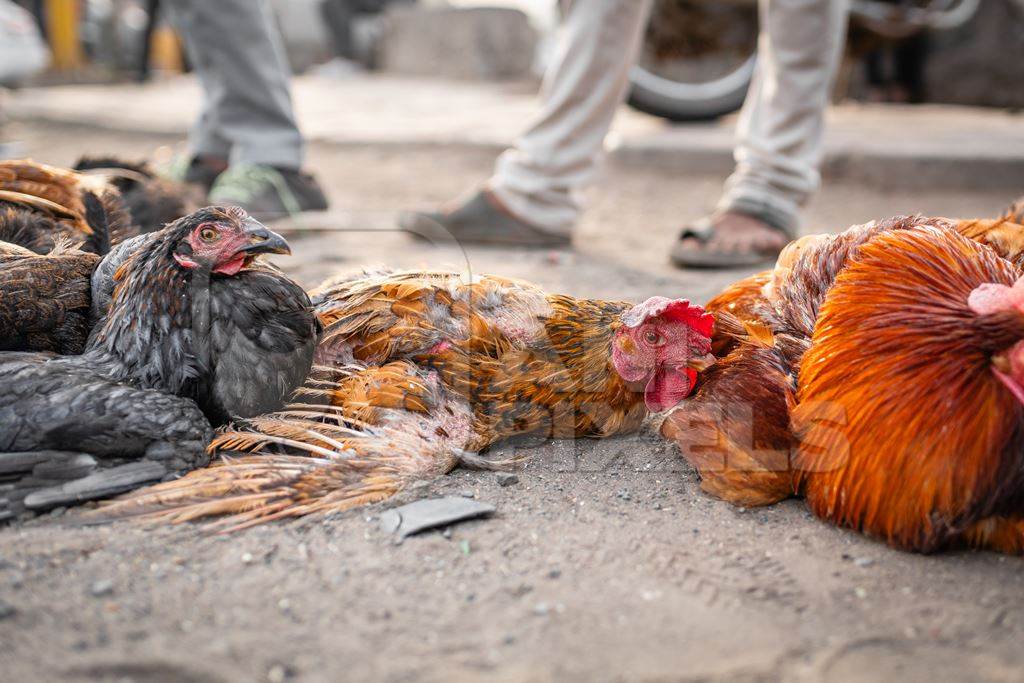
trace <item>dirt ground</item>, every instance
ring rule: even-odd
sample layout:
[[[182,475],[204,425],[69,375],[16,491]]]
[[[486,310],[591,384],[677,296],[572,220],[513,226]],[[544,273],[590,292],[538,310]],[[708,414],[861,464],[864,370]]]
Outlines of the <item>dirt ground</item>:
[[[618,440],[540,443],[516,484],[500,487],[495,474],[460,471],[402,494],[394,502],[333,517],[271,525],[226,537],[205,536],[192,527],[148,529],[125,523],[99,528],[75,527],[70,513],[0,529],[0,679],[11,681],[454,681],[479,679],[517,681],[1020,681],[1024,676],[1024,565],[1019,558],[964,552],[925,557],[896,552],[873,540],[817,522],[798,500],[758,510],[739,510],[700,493],[696,475],[651,431]],[[659,293],[702,300],[743,273],[685,274],[666,266],[664,253],[680,224],[711,209],[722,178],[681,175],[652,168],[610,168],[571,251],[528,254],[419,245],[393,230],[395,211],[447,201],[486,176],[489,154],[431,148],[402,151],[333,147],[310,150],[310,163],[329,188],[335,211],[314,223],[326,231],[293,236],[294,255],[277,262],[305,284],[366,263],[467,268],[530,278],[553,290],[588,296],[637,299]],[[889,192],[871,188],[831,185],[808,207],[807,231],[837,229],[872,218],[913,211],[954,216],[993,215],[1013,193]],[[4,132],[38,160],[66,164],[85,151],[147,156],[169,140],[15,123]],[[383,508],[429,495],[468,495],[497,506],[495,516],[396,542],[378,527]]]

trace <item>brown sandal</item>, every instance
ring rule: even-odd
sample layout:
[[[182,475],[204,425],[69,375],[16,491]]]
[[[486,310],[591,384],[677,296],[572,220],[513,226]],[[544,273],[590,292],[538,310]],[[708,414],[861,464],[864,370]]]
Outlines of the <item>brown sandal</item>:
[[[785,245],[763,249],[758,249],[745,252],[694,250],[682,242],[689,238],[695,238],[705,245],[715,233],[715,228],[710,216],[700,219],[683,229],[670,252],[670,259],[673,265],[680,268],[724,269],[750,267],[768,264],[775,261]],[[762,216],[752,216],[770,228],[781,233],[790,241],[795,238],[794,231],[777,224]]]

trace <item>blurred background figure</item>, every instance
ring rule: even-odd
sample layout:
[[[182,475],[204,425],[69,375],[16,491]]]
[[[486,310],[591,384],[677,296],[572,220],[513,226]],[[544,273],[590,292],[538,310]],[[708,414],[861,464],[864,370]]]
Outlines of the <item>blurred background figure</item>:
[[[45,68],[49,61],[49,53],[33,15],[23,8],[8,0],[0,0],[0,85],[16,85]]]
[[[863,56],[865,97],[870,102],[923,103],[926,99],[926,70],[930,35],[929,31],[898,27],[887,31],[876,23],[865,26],[854,24],[849,35],[850,50],[854,53]],[[904,0],[883,0],[898,9]]]
[[[49,62],[49,51],[33,16],[28,11],[8,0],[0,0],[0,126],[4,117],[2,88],[14,86],[44,69]],[[0,138],[0,159],[12,154],[15,151]]]
[[[541,88],[542,111],[514,146],[498,159],[493,176],[475,194],[438,212],[407,215],[402,226],[413,232],[426,232],[439,224],[461,242],[531,247],[565,246],[571,242],[571,232],[582,211],[581,192],[592,180],[614,113],[629,91],[630,73],[644,37],[651,4],[648,0],[575,0],[569,6],[554,55]],[[736,167],[713,214],[683,229],[678,243],[671,248],[671,259],[678,266],[727,267],[751,265],[773,259],[796,232],[799,208],[818,186],[824,111],[845,38],[847,7],[846,0],[762,0],[758,68],[737,130]]]
[[[904,40],[884,43],[876,47],[865,55],[865,75],[869,89],[869,99],[874,102],[921,103],[925,101],[926,93],[924,75],[928,46],[928,33],[922,32]]]
[[[360,67],[359,61],[366,56],[360,48],[360,37],[358,33],[358,22],[361,17],[377,15],[384,11],[389,4],[394,4],[394,0],[324,0],[320,6],[320,11],[329,33],[335,57],[333,63],[335,68],[345,68],[357,71]]]
[[[834,73],[838,100],[946,103],[1007,107],[1024,106],[1019,84],[1024,62],[1006,58],[1024,48],[1020,22],[1023,0],[841,0],[837,2],[782,0],[575,0],[310,0],[198,1],[194,0],[14,0],[33,14],[52,52],[50,69],[29,79],[34,87],[7,99],[29,113],[66,107],[66,116],[110,126],[149,116],[157,129],[184,132],[198,101],[190,81],[198,81],[204,96],[187,148],[172,172],[211,192],[214,200],[239,203],[266,218],[325,206],[317,181],[302,172],[303,146],[289,90],[291,72],[300,73],[304,128],[325,141],[496,141],[508,146],[479,194],[402,222],[415,231],[442,224],[466,242],[544,246],[565,245],[582,212],[582,189],[594,186],[605,135],[620,101],[671,122],[709,121],[725,116],[718,126],[686,126],[687,142],[671,149],[714,175],[724,171],[717,161],[706,166],[702,154],[735,152],[733,172],[718,202],[695,208],[692,201],[677,207],[682,222],[702,210],[711,214],[683,226],[682,237],[665,245],[677,266],[728,266],[767,261],[796,229],[801,207],[819,184],[821,117]],[[111,84],[123,100],[123,115],[91,104],[77,108],[60,94],[66,84],[96,93]],[[631,113],[618,124],[627,150],[636,131],[681,141],[672,126]],[[530,121],[522,105],[543,72],[540,114]],[[152,78],[153,85],[137,89],[115,84]],[[735,148],[720,134],[736,125]],[[27,56],[20,53],[0,66],[8,69]],[[848,5],[851,29],[843,32],[844,6]],[[857,107],[840,104],[840,118]],[[728,119],[746,101],[741,117]]]
[[[180,33],[204,92],[203,109],[190,135],[188,156],[178,174],[182,180],[202,186],[213,204],[238,204],[263,221],[307,211],[322,211],[328,207],[324,193],[313,176],[302,171],[304,142],[295,119],[289,87],[290,71],[268,0],[166,0],[170,19]]]

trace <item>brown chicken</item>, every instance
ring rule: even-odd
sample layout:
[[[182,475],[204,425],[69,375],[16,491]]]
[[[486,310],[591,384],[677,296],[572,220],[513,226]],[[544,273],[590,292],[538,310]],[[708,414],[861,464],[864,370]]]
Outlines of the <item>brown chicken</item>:
[[[102,315],[112,289],[114,270],[133,249],[124,249],[118,257],[110,259],[103,277],[111,286],[102,288],[100,301],[92,301],[90,279],[100,260],[95,254],[108,254],[114,247],[177,218],[188,205],[185,189],[156,177],[143,165],[132,165],[113,159],[84,159],[78,163],[84,173],[26,161],[0,161],[0,248],[0,255],[7,253],[18,256],[0,261],[0,351],[51,351],[63,354],[82,353],[90,329]]]
[[[87,175],[101,176],[107,185],[116,189],[129,218],[129,234],[117,234],[112,241],[116,243],[133,235],[153,232],[181,217],[191,213],[207,203],[205,197],[193,187],[161,177],[146,162],[132,162],[114,157],[83,157],[76,162],[74,170]]]
[[[234,528],[276,518],[344,509],[389,497],[411,481],[444,474],[460,463],[475,467],[501,466],[478,453],[500,440],[524,434],[558,437],[603,437],[638,430],[646,415],[673,407],[689,393],[699,371],[709,364],[711,317],[686,301],[655,297],[639,305],[550,295],[527,283],[487,275],[467,283],[451,272],[376,273],[327,285],[313,295],[317,312],[325,328],[313,374],[299,394],[300,401],[281,412],[241,422],[216,437],[213,447],[227,458],[213,467],[140,492],[103,510],[104,515],[147,514],[178,522],[213,515],[230,515],[220,526]]]
[[[94,253],[104,254],[111,248],[112,236],[127,229],[128,217],[116,190],[101,177],[83,175],[73,171],[49,166],[28,160],[0,161],[0,241],[18,244],[41,254],[49,252],[59,238]]]
[[[148,167],[107,158],[87,159],[79,161],[80,170],[57,168],[29,160],[0,161],[0,241],[19,244],[41,254],[48,253],[58,238],[65,239],[87,251],[106,255],[112,246],[137,235],[151,232],[199,207],[183,186],[157,178]],[[103,230],[98,229],[98,221],[104,221]]]
[[[705,375],[696,395],[666,419],[662,432],[679,442],[684,456],[701,472],[703,489],[738,505],[762,505],[801,493],[819,517],[884,538],[896,547],[926,552],[964,543],[1020,553],[1024,546],[1024,392],[1019,389],[1024,368],[1024,300],[1012,286],[1020,276],[1024,227],[1007,218],[989,221],[902,218],[856,227],[834,236],[803,238],[784,251],[775,270],[736,284],[707,305],[716,315],[714,346],[722,359]]]
[[[100,260],[98,255],[77,250],[61,242],[47,255],[40,255],[18,246],[0,242],[0,351],[49,351],[61,354],[78,354],[83,351],[90,328],[91,277]]]

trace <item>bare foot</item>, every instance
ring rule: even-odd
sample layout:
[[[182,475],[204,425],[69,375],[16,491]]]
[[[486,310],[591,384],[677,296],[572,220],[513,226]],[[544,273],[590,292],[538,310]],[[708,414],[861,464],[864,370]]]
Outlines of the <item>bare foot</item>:
[[[745,214],[732,212],[722,212],[711,217],[714,232],[705,243],[695,238],[687,238],[681,242],[687,249],[713,251],[725,253],[743,253],[768,251],[776,249],[781,250],[790,240],[780,231],[771,227],[761,220]]]
[[[680,240],[672,247],[672,260],[679,266],[726,267],[740,265],[748,265],[773,259],[790,240],[785,234],[762,220],[743,213],[727,211],[712,215],[709,219],[711,230],[706,240],[696,237],[687,237]]]

